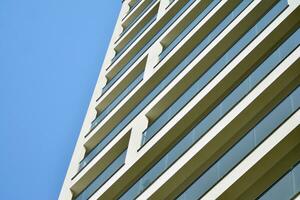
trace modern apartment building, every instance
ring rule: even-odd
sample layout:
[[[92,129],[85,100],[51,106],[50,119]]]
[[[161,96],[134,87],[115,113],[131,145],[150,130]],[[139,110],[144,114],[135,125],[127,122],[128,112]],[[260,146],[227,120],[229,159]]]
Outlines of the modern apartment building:
[[[300,199],[300,73],[300,0],[124,0],[115,29],[101,71],[60,195],[60,200],[113,199],[129,200],[138,199],[179,199],[183,200],[206,199],[265,199],[269,200]]]

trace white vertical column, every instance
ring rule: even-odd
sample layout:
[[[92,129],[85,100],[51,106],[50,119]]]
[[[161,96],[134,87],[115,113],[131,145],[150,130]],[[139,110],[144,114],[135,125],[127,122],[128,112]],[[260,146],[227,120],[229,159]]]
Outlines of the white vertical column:
[[[163,49],[163,47],[159,41],[155,42],[152,47],[151,46],[148,53],[146,65],[144,73],[144,80],[148,79],[152,74],[153,74],[155,65],[159,62],[159,56]]]
[[[122,14],[124,15],[121,16],[121,20],[126,16],[130,9],[130,8],[129,4],[131,0],[124,0],[123,2],[124,12]]]
[[[130,135],[126,158],[125,162],[126,164],[131,163],[135,161],[137,157],[137,152],[141,145],[142,138],[142,134],[144,130],[148,127],[148,122],[149,122],[148,118],[144,115],[140,115],[134,120],[132,129]]]
[[[159,6],[158,13],[157,17],[158,19],[165,14],[167,6],[169,5],[170,0],[160,0],[160,5]]]

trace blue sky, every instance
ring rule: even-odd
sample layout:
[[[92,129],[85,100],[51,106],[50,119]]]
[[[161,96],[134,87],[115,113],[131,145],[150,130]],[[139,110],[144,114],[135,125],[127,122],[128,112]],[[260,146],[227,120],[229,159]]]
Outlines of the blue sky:
[[[100,69],[121,5],[121,0],[0,0],[0,159],[0,199],[7,200],[52,200],[57,198],[88,106]]]

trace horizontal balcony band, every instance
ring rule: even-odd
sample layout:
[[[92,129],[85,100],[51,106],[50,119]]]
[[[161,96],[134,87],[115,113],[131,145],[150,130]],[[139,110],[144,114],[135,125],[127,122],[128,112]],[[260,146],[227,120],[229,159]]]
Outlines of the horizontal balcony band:
[[[227,25],[231,22],[232,17],[230,15],[230,18],[227,18],[230,20],[224,21],[226,23],[223,23],[223,27],[220,28],[219,29],[217,28],[215,29],[216,31],[212,33],[215,33],[215,35],[219,35],[217,34],[220,33],[222,30],[222,28],[224,29],[226,26]],[[189,61],[193,59],[193,57],[194,57],[198,54],[194,52],[196,51],[194,50],[191,54],[191,55],[187,57],[184,61],[186,62],[181,64],[184,64],[180,66],[181,68],[185,65],[187,64],[185,63],[191,62]],[[204,43],[202,46],[202,42],[199,46],[201,47],[196,50],[199,52],[205,48],[208,42]],[[207,37],[209,40],[210,41],[214,39],[214,37],[210,37],[210,35],[207,36]]]
[[[112,87],[113,89],[110,88],[109,90],[110,90],[109,92],[105,93],[100,97],[99,98],[97,101],[97,105],[96,109],[99,110],[100,110],[100,107],[102,107],[106,105],[107,103],[108,96],[111,96],[111,93],[113,93],[113,90],[114,92],[116,87]],[[128,76],[125,74],[129,74],[126,72],[123,76],[122,74],[123,79],[121,78],[117,80],[116,82],[116,86],[119,86],[124,78],[124,77]],[[202,2],[205,2],[204,1],[201,2],[204,4],[203,6],[200,7],[203,7],[206,4]],[[130,68],[132,68],[131,66]],[[121,82],[120,80],[121,79]]]
[[[180,69],[175,69],[170,73],[167,75],[173,78],[170,79],[174,79],[178,73],[180,73],[186,64],[189,64],[194,57],[198,55],[196,54],[195,54],[187,59],[190,59],[188,60],[189,61],[185,60],[184,59],[184,64],[183,62],[180,66],[179,65]],[[155,83],[151,82],[154,79],[150,79],[148,82],[149,84],[155,84]],[[146,88],[145,83],[144,85],[143,84],[144,88],[145,89],[150,88],[154,86],[149,87],[149,86]],[[166,87],[164,86],[156,86],[156,88],[159,88],[160,91],[162,89],[159,87]],[[161,81],[162,84],[167,85],[166,81]],[[158,76],[156,76],[155,79],[157,80],[155,80],[157,83],[158,79]],[[161,73],[159,74],[157,73],[160,77],[163,74]],[[219,16],[220,18],[221,16],[221,12]],[[233,3],[232,7],[234,5]],[[166,77],[165,80],[167,79]],[[140,96],[142,95],[137,95]],[[215,57],[214,59],[216,59]],[[170,67],[169,65],[168,67]],[[168,70],[167,68],[166,70]]]
[[[85,167],[72,177],[70,188],[74,195],[78,194],[83,191],[83,189],[87,187],[90,182],[96,178],[97,174],[100,174],[122,151],[128,147],[129,140],[130,134],[130,129],[122,138],[114,143],[112,143],[103,151],[96,156],[93,160],[88,167]]]
[[[289,54],[289,51],[285,51],[284,46],[277,50],[265,61],[256,69],[244,80],[220,103],[206,116],[202,118],[200,123],[194,128],[178,143],[156,164],[145,174],[143,178],[139,179],[142,182],[147,179],[147,183],[143,183],[139,184],[145,187],[155,180],[163,171],[167,168],[188,148],[194,143],[191,141],[197,141],[199,137],[203,134],[228,112],[236,104],[260,81],[269,73],[273,70],[280,61],[285,58],[285,54]],[[285,43],[285,47],[289,45],[295,41],[290,39],[290,43]],[[282,54],[279,52],[283,52],[283,56],[277,59],[276,56]],[[272,60],[274,62],[269,62]],[[293,50],[293,47],[290,48]],[[138,189],[141,190],[141,188]]]
[[[252,59],[257,59],[257,55],[263,55],[267,52],[262,48],[270,48],[270,44],[275,44],[274,41],[279,40],[279,38],[285,37],[285,36],[278,32],[277,33],[278,29],[284,29],[292,31],[297,23],[297,20],[294,20],[291,16],[297,15],[294,7],[286,11],[282,14],[265,30],[263,32],[258,38],[253,41],[258,40],[261,40],[264,36],[270,39],[264,39],[266,41],[264,41],[258,46],[253,46],[257,44],[257,42],[252,42],[252,46],[251,44],[246,48],[251,49],[252,47],[253,51],[249,51],[249,55],[247,53],[243,53],[243,56],[248,56]],[[147,112],[146,111],[146,115],[156,107],[157,107],[157,109],[162,107],[162,105],[158,102],[154,102],[155,105]],[[184,79],[188,80],[192,79],[190,75],[186,74],[181,75],[183,76],[178,77],[178,79]],[[290,12],[294,12],[287,18],[290,20],[286,21],[285,20],[283,16],[287,15],[285,14]],[[202,65],[196,65],[202,68],[205,66],[209,66],[206,61],[206,63]],[[181,87],[177,87],[176,93]],[[166,101],[166,99],[162,100],[161,98],[162,103]],[[166,94],[166,96],[170,96],[172,94]],[[194,73],[191,73],[192,76],[198,72]],[[277,31],[271,31],[275,29],[277,29]],[[269,38],[275,37],[274,38],[273,40]],[[257,49],[255,51],[253,48]],[[285,22],[283,23],[284,20]],[[233,37],[228,37],[231,38]]]
[[[160,61],[161,60],[173,49],[177,46],[177,45],[196,25],[203,20],[206,15],[216,6],[217,6],[220,1],[221,0],[213,0],[204,10],[204,11],[197,16],[194,20],[190,22],[190,24],[186,27],[182,31],[174,40],[167,45],[163,44],[164,48],[162,52],[159,56]]]
[[[122,55],[122,53],[124,53],[138,38],[153,24],[157,18],[157,15],[153,15],[148,22],[146,22],[144,26],[139,30],[137,32],[132,38],[132,39],[129,40],[116,54],[114,58],[115,59]],[[106,89],[105,89],[101,92],[105,93],[107,89],[109,89],[112,86],[105,86],[108,88]]]
[[[259,195],[273,183],[276,181],[276,178],[280,177],[283,173],[296,163],[300,161],[299,153],[300,151],[299,132],[300,128],[299,123],[300,110],[298,109],[295,113],[282,124],[274,133],[264,140],[262,144],[252,152],[211,189],[202,199],[221,198],[239,198],[248,197],[252,199],[257,199]],[[256,173],[256,177],[252,175]]]
[[[259,87],[268,81],[266,79],[252,91],[233,109],[207,132],[182,156],[155,181],[140,197],[140,199],[146,198],[149,199],[165,198],[170,195],[178,194],[178,185],[182,184],[180,188],[186,187],[187,183],[182,183],[182,173],[187,177],[194,177],[195,170],[199,170],[197,173],[203,174],[209,166],[215,162],[221,153],[223,153],[225,147],[241,137],[243,133],[247,132],[258,120],[272,109],[277,102],[283,98],[299,84],[299,73],[296,78],[292,73],[295,73],[295,69],[296,63],[294,63],[293,67],[288,69],[281,77],[274,80],[275,82],[264,90],[262,94],[254,94],[257,90],[262,89]],[[280,88],[279,85],[289,77],[293,77],[290,82]],[[243,110],[236,112],[241,105],[245,106]],[[256,95],[257,97],[248,101],[251,95]],[[189,182],[193,180],[185,179]],[[243,103],[247,102],[248,106]],[[222,124],[226,122],[228,124]]]
[[[115,49],[118,51],[119,51],[126,46],[126,44],[130,43],[133,37],[135,36],[132,36],[138,32],[142,32],[139,30],[136,29],[138,29],[136,25],[132,30],[125,33],[124,32],[124,31],[120,33],[119,37],[116,40],[114,44]],[[154,15],[157,15],[158,9],[159,4],[154,5],[156,6],[150,6],[148,9],[148,10],[153,10],[154,7],[158,8],[156,9],[155,10]],[[148,11],[146,15],[153,15],[153,11],[150,12]],[[150,4],[155,3],[155,1],[149,0]],[[147,32],[149,30],[145,29],[143,32]],[[136,31],[131,31],[134,30]],[[137,38],[139,37],[134,37]],[[144,16],[143,18],[145,18]],[[145,24],[144,26],[146,26]],[[141,29],[140,27],[139,29]]]
[[[281,177],[257,199],[261,200],[274,199],[276,198],[281,199],[296,199],[296,196],[300,194],[300,182],[299,184],[300,176],[300,168],[299,157],[298,159],[298,163],[291,168],[290,168],[288,172]],[[299,155],[300,153],[300,148],[297,149],[299,150],[294,153],[294,154]],[[284,162],[286,161],[282,161],[280,162]]]
[[[139,73],[143,73],[145,69],[147,63],[148,57],[148,55],[145,55],[139,59],[123,76],[123,77],[118,80],[114,86],[109,89],[109,92],[105,93],[105,95],[101,96],[96,99],[96,105],[95,109],[99,112],[100,112],[110,105],[118,96],[121,92],[125,90],[130,83],[134,80]]]
[[[145,33],[143,37],[140,37],[140,40],[134,42],[131,46],[132,48],[127,49],[121,57],[115,61],[116,64],[111,65],[107,68],[107,72],[106,76],[108,77],[110,81],[114,81],[121,77],[123,73],[127,71],[128,68],[141,56],[154,44],[164,32],[168,30],[171,25],[180,17],[181,17],[190,6],[195,0],[190,0],[185,4],[182,2],[180,2],[177,7],[172,7],[172,11],[173,15],[165,15],[162,17]],[[173,11],[179,8],[179,11],[175,12]],[[129,60],[128,57],[132,57]]]
[[[144,173],[144,169],[138,169],[140,168],[146,164],[146,159],[148,163],[148,159],[143,155],[144,160],[136,163],[129,169],[124,169],[124,173],[121,180],[114,177],[114,181],[112,181],[113,185],[106,186],[106,187],[99,190],[91,199],[106,198],[107,196],[111,197],[115,197],[117,191],[123,190],[122,188],[128,183],[124,183],[132,180],[127,180],[140,173]],[[245,120],[245,116],[249,114],[250,114],[252,118],[257,115],[257,113],[253,113],[253,109],[261,109],[266,112],[269,110],[264,110],[266,105],[266,104],[270,104],[270,100],[272,105],[276,103],[282,96],[286,96],[287,95],[285,91],[286,87],[284,85],[284,87],[280,89],[280,91],[277,90],[278,93],[284,91],[284,92],[280,94],[280,98],[277,98],[275,102],[273,96],[270,95],[270,91],[266,91],[268,92],[261,94],[264,96],[260,96],[260,98],[254,102],[252,100],[252,105],[249,107],[247,107],[247,111],[240,117],[235,117],[235,121],[233,121],[226,125],[227,126],[231,128],[234,126],[236,128],[230,130],[237,130],[237,132],[240,128],[238,127],[243,127],[248,124],[252,126],[253,125],[252,121],[248,120],[242,123],[240,123],[241,120]],[[206,154],[201,156],[202,159],[206,160],[211,155],[205,156],[207,153],[207,149],[205,150]],[[275,83],[276,86],[271,88],[272,92],[276,88],[278,83]],[[229,130],[230,129],[226,129],[221,132],[226,131],[226,135]],[[156,151],[160,151],[162,149],[157,147]],[[217,135],[221,135],[223,136],[225,135],[221,133]],[[114,188],[118,185],[119,189]],[[276,91],[273,95],[277,95]],[[269,95],[267,99],[265,95]],[[162,180],[166,180],[163,178],[159,179]],[[289,88],[291,89],[286,92],[288,92],[293,88]],[[193,166],[195,166],[195,163],[193,163]],[[227,140],[225,139],[224,143]],[[283,77],[283,79],[285,78],[287,77]],[[295,82],[293,85],[295,86]],[[259,89],[263,89],[265,88],[261,88]],[[191,149],[188,150],[191,151]],[[270,105],[269,108],[270,110]],[[214,152],[213,150],[212,153]],[[152,154],[154,153],[153,151]],[[127,168],[129,167],[128,165]],[[115,181],[118,180],[117,182]]]
[[[116,185],[112,185],[108,186],[108,184],[103,190],[101,189],[102,192],[106,191],[107,192],[103,193],[104,197],[107,195],[109,195],[109,191],[115,190],[120,187],[121,190],[122,186],[116,186],[119,184],[115,183],[114,184]],[[135,164],[135,166],[144,166],[145,163],[143,164],[139,162],[143,162],[146,160],[140,161],[138,160]],[[146,156],[149,155],[150,155],[150,150],[148,149],[147,155],[145,154],[142,154],[145,159],[149,158],[149,156]],[[132,170],[136,172],[134,173],[139,173],[136,170],[140,171],[137,168],[133,167]],[[151,151],[151,155],[151,156],[155,156],[157,153]],[[124,180],[126,179],[123,180],[124,177],[125,179],[125,174],[123,177],[122,175],[122,181],[126,181]],[[131,172],[129,172],[127,169],[126,173],[132,173],[132,171],[130,170]],[[126,180],[129,178],[128,176]],[[166,140],[163,141],[166,142]],[[166,145],[164,144],[163,144],[164,146]],[[170,139],[169,137],[168,140]],[[107,189],[109,190],[104,190]],[[178,128],[177,126],[176,128]],[[151,149],[153,149],[152,147]],[[114,179],[116,179],[115,177]],[[130,181],[129,179],[128,181]],[[100,191],[99,192],[100,194]]]
[[[286,2],[282,2],[272,10],[269,14],[265,16],[229,49],[217,62],[213,65],[195,82],[193,84],[189,89],[178,98],[177,98],[175,102],[168,107],[163,113],[159,115],[159,117],[155,119],[143,134],[143,139],[142,143],[143,145],[157,133],[163,125],[165,125],[192,97],[196,94],[215,76],[238,54],[267,26],[286,8],[287,4]],[[225,22],[224,26],[227,26]]]
[[[158,6],[160,5],[156,3],[156,0],[153,0],[151,4],[149,4],[149,8],[147,8],[147,12],[143,13],[142,12],[143,16],[139,16],[133,24],[125,29],[123,31],[120,36],[121,40],[125,34],[129,35],[126,38],[127,42],[124,42],[124,45],[118,45],[114,48],[115,52],[116,52],[114,57],[112,58],[111,63],[112,65],[137,39],[143,33],[144,33],[157,18]],[[155,5],[155,6],[152,5],[156,4]]]
[[[201,47],[202,49],[206,47],[204,46]],[[202,50],[198,48],[197,51],[198,51]],[[190,57],[192,56],[189,56],[189,59],[192,59]],[[190,62],[186,60],[185,62]],[[194,56],[196,55],[191,55]],[[195,54],[195,53],[194,52],[194,54]]]
[[[153,87],[154,85],[152,86],[151,87],[147,86],[147,88],[146,88],[146,86],[144,86],[144,89],[147,89],[149,91],[149,89],[151,89],[151,87]],[[166,85],[166,83],[165,82],[163,82],[164,85]],[[171,76],[174,77],[174,73]],[[178,74],[179,72],[174,72]],[[155,84],[152,82],[152,84]],[[138,95],[140,97],[141,95]],[[145,95],[142,95],[142,96],[145,96]],[[138,100],[135,100],[135,102]],[[133,106],[132,104],[129,104]],[[190,58],[191,60],[192,58]],[[148,82],[150,82],[149,80]],[[124,114],[124,112],[122,112]],[[181,67],[182,68],[182,66]],[[119,116],[121,116],[119,115]],[[173,70],[174,71],[174,70]],[[157,77],[156,77],[157,78]],[[157,82],[157,81],[156,81]],[[148,89],[147,88],[148,88]],[[160,89],[161,90],[161,89]],[[145,90],[144,91],[145,91]],[[109,117],[109,116],[108,117]]]
[[[125,150],[114,159],[98,176],[91,182],[89,184],[86,188],[77,195],[75,196],[74,197],[75,200],[85,200],[89,198],[91,196],[112,176],[125,164],[126,150]]]
[[[148,5],[145,8],[135,19],[128,23],[124,29],[123,30],[119,37],[122,38],[123,35],[127,33],[127,31],[129,31],[137,22],[143,18],[143,17],[149,10],[152,6],[153,5],[158,1],[156,0],[150,0]],[[124,21],[123,24],[126,24]]]
[[[252,152],[281,126],[290,117],[300,108],[300,102],[294,106],[291,104],[296,100],[295,97],[300,96],[300,88],[299,88],[287,97],[281,102],[269,113],[260,121],[236,142],[226,150],[224,154],[219,156],[215,162],[203,173],[201,173],[199,177],[196,176],[192,177],[196,179],[192,184],[188,186],[186,190],[179,195],[176,199],[184,200],[185,199],[198,199],[202,197],[209,199],[213,199],[217,198],[216,196],[208,198],[206,196],[211,192],[210,188],[214,187],[219,182],[225,177],[241,162]],[[198,185],[203,185],[204,182],[208,183],[199,190],[194,190],[200,186]]]
[[[160,87],[156,87],[155,93],[156,92],[159,91],[158,92],[162,89],[164,89]],[[177,75],[175,74],[173,73],[172,76],[176,75],[175,76]],[[153,95],[154,97],[156,96],[154,95]],[[178,73],[177,71],[176,73]],[[145,105],[147,105],[146,103]],[[182,67],[182,66],[181,65],[181,67]],[[151,96],[151,98],[152,98],[152,97]],[[151,99],[150,98],[150,100],[151,100]],[[136,108],[137,108],[137,107],[136,106]],[[157,90],[157,91],[156,91],[156,90]]]
[[[140,73],[128,86],[128,87],[121,92],[106,108],[102,111],[101,112],[92,123],[91,126],[91,130],[93,130],[100,122],[101,121],[117,106],[132,90],[143,80],[143,77],[144,73]]]

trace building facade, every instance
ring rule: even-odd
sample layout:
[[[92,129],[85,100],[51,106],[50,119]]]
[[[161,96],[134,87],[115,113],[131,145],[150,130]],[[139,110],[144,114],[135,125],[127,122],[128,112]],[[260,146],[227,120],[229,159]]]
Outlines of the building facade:
[[[119,16],[79,138],[59,197],[61,200],[112,199],[130,200],[135,199],[180,199],[184,200],[203,199],[300,199],[300,86],[300,0],[123,0]]]

